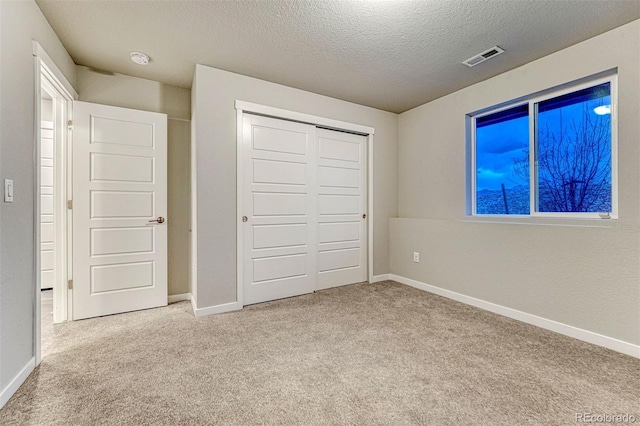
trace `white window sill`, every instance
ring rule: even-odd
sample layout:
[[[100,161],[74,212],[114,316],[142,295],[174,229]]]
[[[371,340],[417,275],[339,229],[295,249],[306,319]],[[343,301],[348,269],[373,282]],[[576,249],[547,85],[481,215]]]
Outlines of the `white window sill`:
[[[542,216],[514,215],[475,215],[477,216],[468,215],[460,222],[479,223],[508,224],[517,225],[550,226],[588,227],[599,228],[613,228],[618,226],[619,222],[619,218],[611,218],[605,219],[597,217],[590,217],[580,218],[574,217]]]

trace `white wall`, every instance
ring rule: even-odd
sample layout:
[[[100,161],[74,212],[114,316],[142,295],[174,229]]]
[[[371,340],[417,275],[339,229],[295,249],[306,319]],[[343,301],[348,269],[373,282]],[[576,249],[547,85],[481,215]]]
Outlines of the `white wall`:
[[[167,214],[168,237],[168,287],[169,295],[188,293],[189,275],[190,197],[190,134],[191,96],[190,90],[150,80],[115,73],[99,72],[83,66],[77,66],[77,88],[79,99],[83,101],[128,108],[164,113],[168,115],[168,210]]]
[[[191,90],[151,80],[121,74],[95,70],[84,66],[76,66],[77,80],[77,88],[80,99],[84,101],[167,114],[169,118],[184,120],[190,120],[191,112]]]
[[[391,219],[391,273],[634,344],[640,344],[640,203],[638,188],[640,184],[640,20],[629,24],[508,72],[403,113],[399,118],[399,218]],[[541,220],[517,224],[486,220],[469,220],[466,216],[465,114],[617,67],[619,80],[619,220]],[[412,263],[412,251],[421,252],[421,263]]]
[[[397,152],[397,115],[383,111],[204,66],[197,65],[192,92],[193,141],[196,148],[194,154],[197,167],[197,224],[197,279],[197,308],[203,308],[236,301],[236,111],[233,107],[236,99],[373,127],[376,131],[374,143],[374,275],[388,273],[388,219],[396,214]]]
[[[34,83],[35,77],[34,59],[32,55],[32,40],[38,41],[71,83],[75,84],[75,65],[33,0],[16,2],[0,1],[0,180],[7,178],[13,179],[15,187],[15,201],[10,204],[0,202],[0,393],[6,388],[34,356],[33,343],[33,320],[35,289],[34,246],[35,129],[36,100]]]

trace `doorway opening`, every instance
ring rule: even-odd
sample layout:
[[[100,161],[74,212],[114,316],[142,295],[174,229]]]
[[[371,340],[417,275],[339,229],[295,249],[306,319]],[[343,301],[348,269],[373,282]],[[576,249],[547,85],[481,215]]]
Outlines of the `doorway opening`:
[[[55,92],[50,89],[46,81],[41,81],[40,119],[40,207],[41,228],[40,237],[40,271],[41,321],[42,353],[46,352],[53,338],[54,328],[54,299],[53,294],[56,281],[56,254],[60,255],[56,249],[55,226],[54,219],[55,215],[54,200],[56,189],[55,175],[56,169],[55,165],[54,122],[54,102]],[[56,320],[60,323],[62,306],[56,302]]]
[[[67,287],[67,273],[70,263],[68,240],[70,229],[70,218],[67,212],[67,201],[70,189],[67,174],[69,154],[68,143],[69,135],[68,122],[71,117],[71,102],[77,97],[76,93],[39,44],[34,42],[34,51],[36,70],[36,83],[35,158],[36,162],[35,179],[35,257],[36,287],[35,292],[34,351],[37,365],[53,340],[54,332],[54,325],[64,322],[71,316],[70,291]]]
[[[167,305],[167,227],[165,219],[167,208],[167,116],[163,114],[77,101],[77,94],[39,45],[34,43],[36,71],[35,170],[35,238],[34,347],[36,366],[53,339],[53,323],[58,323]]]

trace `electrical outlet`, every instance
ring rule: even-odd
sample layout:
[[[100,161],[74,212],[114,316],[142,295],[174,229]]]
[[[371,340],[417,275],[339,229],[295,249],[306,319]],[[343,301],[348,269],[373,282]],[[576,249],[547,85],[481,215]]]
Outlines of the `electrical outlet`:
[[[413,260],[415,263],[419,263],[420,261],[420,256],[419,252],[413,252]]]

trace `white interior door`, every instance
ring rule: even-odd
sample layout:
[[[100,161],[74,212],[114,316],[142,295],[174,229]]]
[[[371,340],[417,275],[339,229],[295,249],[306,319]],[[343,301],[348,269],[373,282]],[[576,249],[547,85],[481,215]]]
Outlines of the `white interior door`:
[[[367,178],[366,157],[366,136],[324,129],[318,129],[317,171],[318,189],[317,223],[318,231],[318,253],[317,258],[318,268],[317,289],[322,289],[367,281],[367,237],[366,214],[367,210],[366,187]]]
[[[244,215],[243,232],[243,284],[245,305],[309,293],[315,291],[316,260],[315,203],[316,192],[314,171],[315,155],[315,126],[245,114],[243,120],[243,211],[238,213]]]
[[[73,209],[72,277],[73,281],[73,319],[79,319],[167,305],[167,223],[159,217],[167,217],[167,115],[74,101],[72,185]]]

